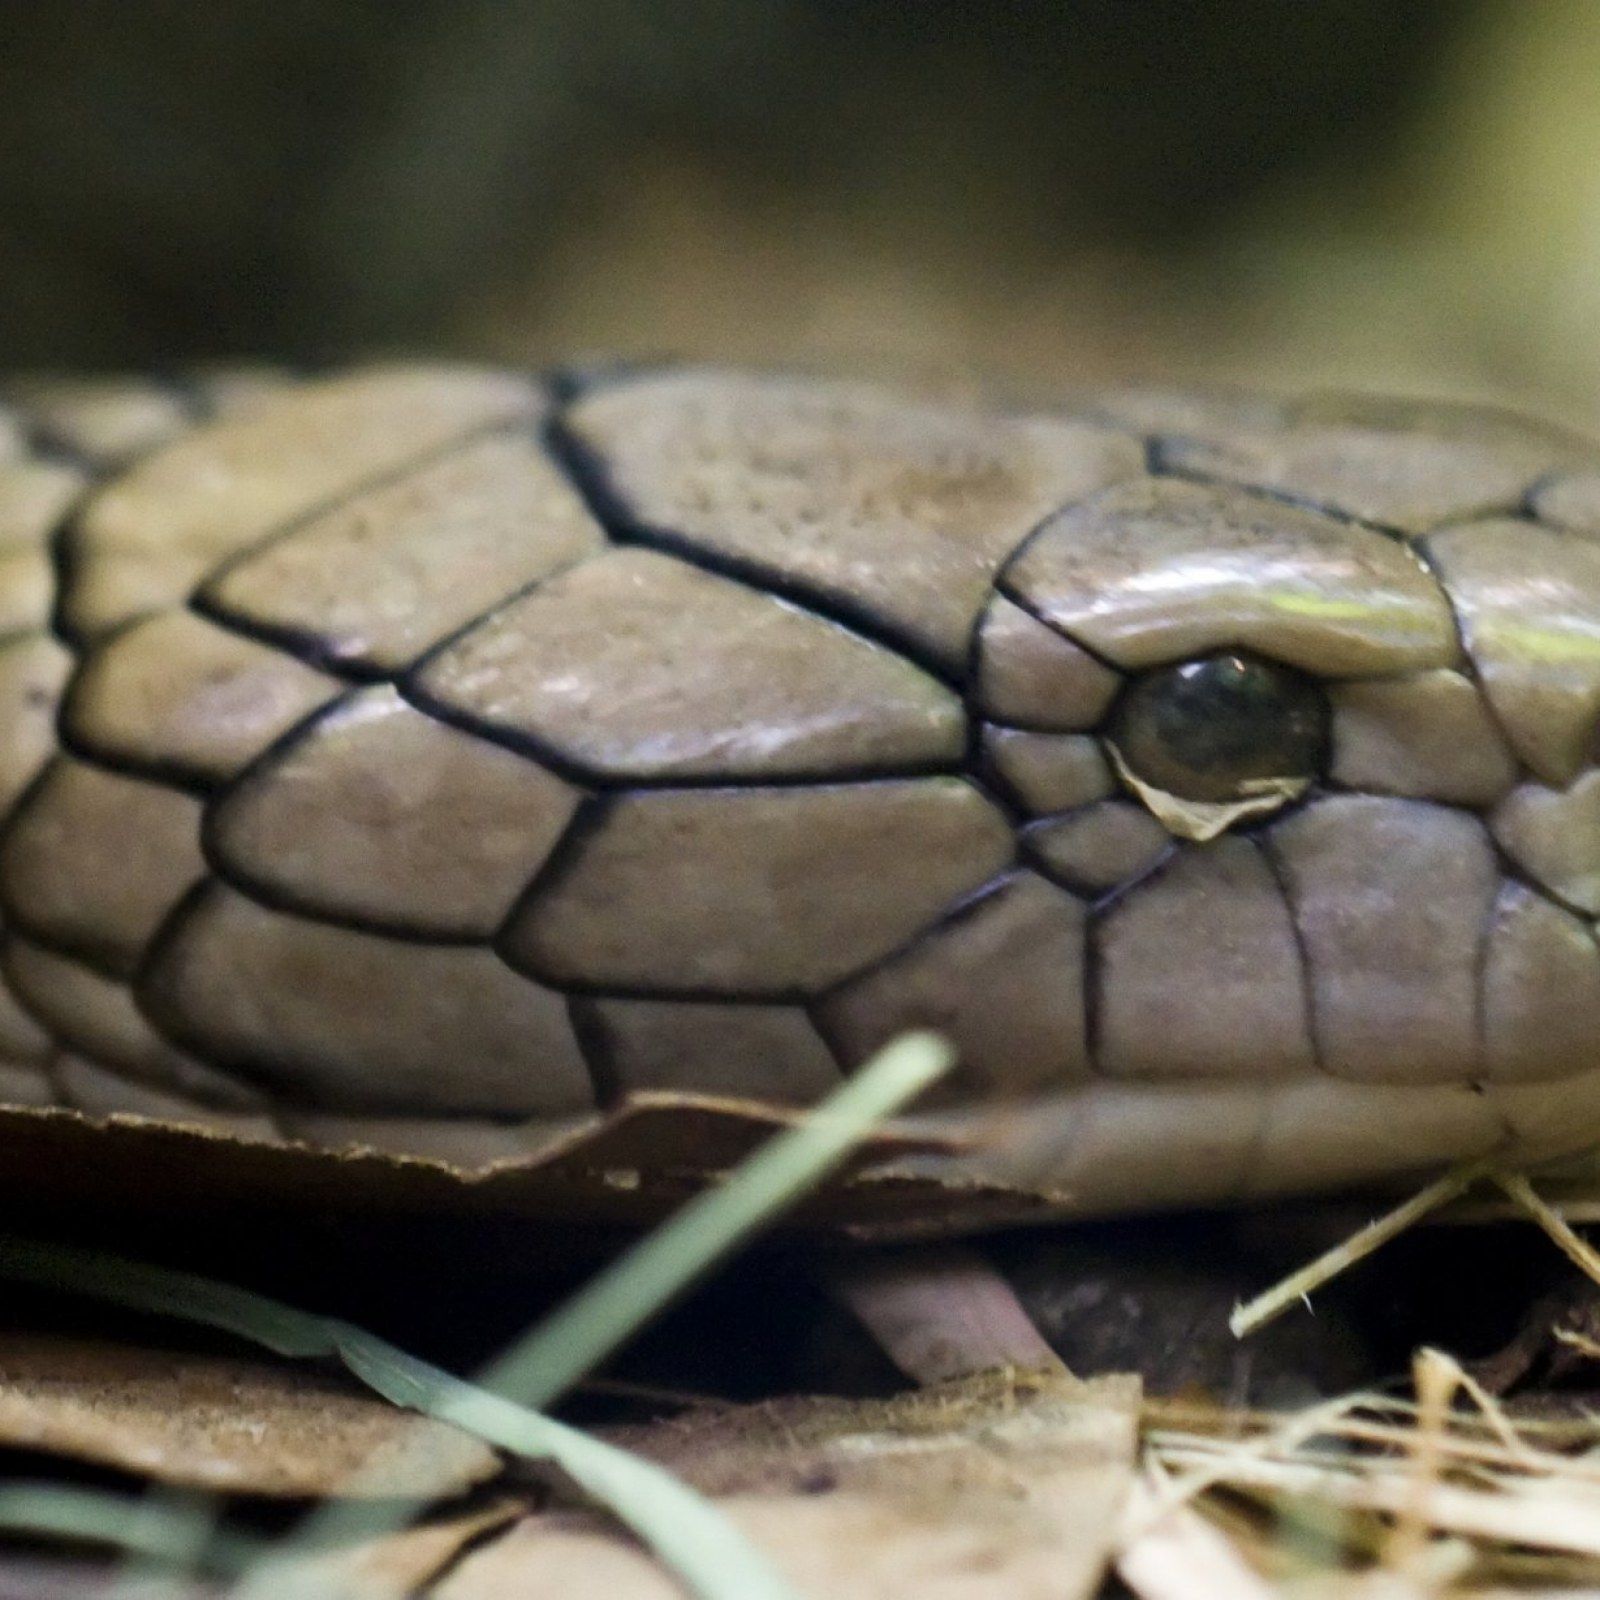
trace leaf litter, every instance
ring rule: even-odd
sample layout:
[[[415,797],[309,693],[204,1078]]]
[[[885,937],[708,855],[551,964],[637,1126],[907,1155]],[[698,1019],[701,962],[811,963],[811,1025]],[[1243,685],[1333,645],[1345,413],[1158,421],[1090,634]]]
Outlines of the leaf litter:
[[[1557,1415],[1500,1399],[1452,1355],[1426,1348],[1415,1357],[1409,1390],[1365,1390],[1288,1413],[1251,1411],[1194,1398],[1140,1398],[1136,1380],[1012,1372],[935,1386],[891,1402],[801,1398],[746,1406],[694,1406],[652,1423],[578,1436],[605,1461],[628,1461],[652,1489],[670,1482],[668,1523],[688,1505],[734,1541],[685,1569],[675,1530],[627,1505],[635,1484],[586,1472],[580,1446],[577,1473],[505,1474],[461,1497],[475,1473],[431,1477],[425,1491],[446,1501],[422,1521],[403,1479],[376,1524],[358,1514],[372,1471],[344,1476],[320,1523],[328,1539],[270,1540],[228,1525],[196,1547],[194,1515],[174,1506],[56,1484],[0,1490],[0,1520],[44,1534],[134,1548],[159,1566],[163,1554],[248,1574],[243,1593],[309,1592],[483,1600],[515,1592],[605,1592],[623,1600],[690,1594],[870,1597],[909,1593],[935,1600],[1089,1600],[1111,1569],[1138,1600],[1256,1600],[1270,1596],[1551,1600],[1600,1591],[1600,1416],[1579,1406]],[[471,1388],[352,1328],[265,1303],[270,1345],[303,1356],[335,1349],[383,1396],[448,1417],[503,1446],[523,1427],[563,1427],[515,1402],[541,1390],[525,1365],[519,1397]],[[1598,1283],[1600,1257],[1525,1176],[1474,1163],[1458,1169],[1240,1310],[1244,1328],[1278,1315],[1441,1205],[1459,1209],[1474,1186],[1491,1187]],[[597,1327],[613,1345],[672,1288],[669,1273],[629,1309],[604,1285],[554,1325],[581,1336],[546,1365],[543,1403],[587,1369],[581,1352]],[[79,1344],[60,1359],[99,1361],[149,1384],[150,1412],[159,1409],[160,1373],[139,1377],[139,1354],[123,1347],[90,1357]],[[111,1430],[101,1460],[156,1477],[136,1461],[146,1418],[134,1404],[131,1436]],[[196,1357],[190,1373],[229,1370],[247,1395],[271,1388],[235,1358]],[[238,1312],[240,1291],[212,1284],[196,1300],[204,1313]],[[67,1383],[56,1445],[69,1456],[82,1446]],[[217,1488],[236,1469],[189,1465],[168,1480]],[[15,1343],[0,1345],[0,1424],[29,1386],[8,1381],[4,1359]],[[1580,1358],[1600,1357],[1590,1333],[1556,1327],[1552,1334]],[[560,1459],[547,1433],[508,1446]],[[725,1560],[727,1550],[755,1555],[752,1569]],[[36,1382],[50,1352],[32,1349]]]
[[[1426,1347],[1414,1356],[1409,1395],[1367,1390],[1287,1416],[1147,1400],[1142,1431],[1144,1478],[1124,1533],[1118,1570],[1140,1600],[1219,1600],[1253,1591],[1198,1559],[1185,1562],[1166,1553],[1182,1541],[1176,1529],[1198,1514],[1270,1593],[1362,1597],[1573,1596],[1600,1592],[1600,1415],[1582,1406],[1563,1418],[1540,1417],[1497,1398],[1454,1356]],[[1479,1162],[1461,1167],[1236,1312],[1233,1326],[1248,1333],[1435,1209],[1483,1182],[1496,1186],[1517,1214],[1540,1228],[1579,1269],[1600,1285],[1600,1257],[1526,1176]]]

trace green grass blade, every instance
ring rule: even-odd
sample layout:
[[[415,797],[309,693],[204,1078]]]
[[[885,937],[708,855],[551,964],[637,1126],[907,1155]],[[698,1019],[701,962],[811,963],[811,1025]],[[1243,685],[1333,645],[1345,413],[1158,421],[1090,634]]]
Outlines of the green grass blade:
[[[198,1515],[196,1506],[119,1495],[103,1491],[50,1484],[18,1484],[0,1487],[0,1531],[105,1545],[177,1572],[190,1571],[207,1549],[227,1570],[240,1570],[266,1548],[261,1542],[231,1532],[223,1535]]]
[[[523,1457],[553,1460],[600,1505],[627,1507],[627,1521],[656,1554],[700,1595],[743,1600],[796,1600],[791,1589],[709,1502],[658,1466],[472,1384],[450,1379],[381,1341],[363,1338],[358,1347],[344,1351],[349,1366],[378,1392],[400,1403],[418,1404],[400,1396],[421,1396],[420,1408]],[[248,1591],[266,1598],[274,1592],[269,1571],[263,1571],[262,1582]]]
[[[132,1309],[197,1321],[295,1358],[334,1356],[391,1402],[456,1424],[510,1451],[555,1462],[641,1538],[703,1600],[794,1600],[788,1585],[713,1507],[662,1469],[550,1419],[507,1396],[455,1378],[349,1323],[301,1311],[265,1296],[189,1273],[146,1265],[110,1254],[0,1235],[0,1273],[15,1279],[94,1297]],[[937,1036],[912,1034],[880,1053],[802,1123],[775,1138],[719,1187],[691,1202],[495,1365],[488,1377],[521,1395],[554,1396],[599,1362],[682,1289],[831,1168],[876,1125],[948,1070],[953,1054]],[[404,1525],[422,1502],[362,1505],[331,1501],[251,1575],[241,1593],[282,1596],[294,1561],[347,1535],[369,1537]],[[90,1505],[43,1500],[12,1507],[14,1515],[90,1517]],[[186,1514],[148,1553],[170,1554],[178,1533],[194,1545],[196,1520]]]
[[[948,1070],[954,1055],[946,1041],[932,1034],[910,1034],[894,1042],[794,1127],[773,1138],[718,1187],[698,1196],[565,1302],[550,1318],[479,1374],[483,1385],[537,1408],[546,1405],[599,1364],[679,1293],[832,1170],[854,1145]]]
[[[637,1534],[703,1600],[796,1600],[791,1589],[749,1543],[710,1505],[661,1468],[447,1374],[344,1321],[306,1313],[260,1295],[189,1274],[150,1266],[98,1252],[0,1237],[0,1271],[13,1278],[101,1298],[132,1309],[202,1322],[286,1354],[336,1357],[391,1402],[457,1424],[512,1452],[556,1462]],[[115,1518],[105,1516],[106,1502],[52,1500],[42,1492],[14,1503],[10,1513],[35,1531],[102,1537],[136,1553],[164,1557],[195,1548],[196,1526],[193,1515],[160,1517],[138,1507],[119,1507]],[[298,1587],[293,1562],[335,1541],[333,1534],[374,1537],[406,1522],[418,1504],[343,1504],[338,1522],[302,1532],[270,1554],[247,1577],[240,1594],[280,1598]]]
[[[157,1267],[108,1253],[0,1233],[0,1275],[44,1287],[88,1296],[132,1310],[176,1317],[224,1331],[285,1356],[297,1358],[330,1357],[337,1353],[327,1320],[278,1303],[256,1293],[181,1270]]]
[[[852,1146],[951,1068],[955,1056],[946,1041],[932,1034],[908,1034],[879,1053],[795,1127],[773,1138],[718,1187],[692,1201],[628,1252],[478,1376],[480,1384],[527,1406],[542,1407],[599,1363],[709,1267],[833,1168]],[[373,1532],[375,1508],[347,1500],[330,1500],[310,1516],[297,1535],[318,1546]],[[399,1526],[404,1509],[384,1507],[386,1526]]]

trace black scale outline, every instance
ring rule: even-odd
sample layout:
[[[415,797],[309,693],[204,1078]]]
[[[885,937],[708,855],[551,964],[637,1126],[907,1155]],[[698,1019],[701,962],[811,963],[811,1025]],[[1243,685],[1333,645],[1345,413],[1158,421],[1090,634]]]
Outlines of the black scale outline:
[[[971,714],[971,681],[970,678],[966,687],[968,692],[966,696],[969,707],[969,712],[968,725],[970,732],[970,737],[974,739],[981,736],[981,729],[977,725],[980,720]],[[1156,467],[1159,454],[1159,439],[1152,438],[1147,441],[1147,455],[1152,468]],[[305,719],[308,721],[312,720],[319,716],[327,713],[332,706],[343,702],[348,696],[342,695],[337,697],[327,705],[318,708],[312,713],[311,718]],[[1004,880],[1005,873],[1000,876],[987,885],[981,886],[970,895],[965,898],[969,900],[979,897],[986,893],[998,883]],[[741,996],[719,995],[710,995],[705,998],[720,1000],[729,1003],[739,1003],[740,999],[749,1001],[753,998],[747,995]],[[725,780],[713,786],[721,788],[744,787],[764,787],[768,785],[764,784],[741,784],[737,782],[730,784]],[[566,399],[569,394],[575,394],[583,392],[581,385],[575,384],[562,386],[564,391],[561,398]],[[817,606],[815,597],[807,595],[800,597],[800,603],[806,606],[807,610],[817,610]],[[769,593],[776,592],[772,586],[771,582],[763,576],[758,585],[763,591]],[[936,923],[923,930],[910,942],[914,943],[918,942],[940,924]],[[1530,485],[1523,498],[1523,504],[1530,502],[1532,496],[1535,492],[1537,484]],[[1320,511],[1324,514],[1329,514],[1328,508],[1313,503],[1309,503],[1306,508],[1310,509]],[[241,632],[246,631],[240,627],[237,620],[230,617],[226,621],[225,625],[230,626]],[[551,418],[551,421],[545,426],[552,429],[559,425],[560,420],[559,415]],[[1534,894],[1542,894],[1543,891],[1536,885],[1525,883],[1525,887],[1530,888]],[[379,930],[374,930],[381,936],[393,937],[392,930],[387,929]],[[261,642],[269,642],[281,649],[283,645],[282,641],[276,638],[269,640],[264,640]],[[675,788],[686,787],[688,786],[680,783],[669,783],[661,785],[662,787]],[[974,623],[973,642],[975,645],[977,624],[981,619],[982,613],[980,610],[979,616]],[[268,537],[282,537],[286,531],[285,529],[274,530],[274,533]],[[683,560],[683,553],[678,550],[674,549],[666,552],[677,556]],[[1554,475],[1553,473],[1545,473],[1536,483],[1542,483],[1548,478]],[[1442,583],[1437,586],[1445,593],[1447,601],[1450,599],[1449,594]],[[968,772],[967,774],[969,781],[973,781],[976,777],[976,773]],[[691,998],[682,994],[678,991],[672,991],[678,998]],[[351,491],[352,494],[361,492],[361,489],[368,486],[363,485]],[[1288,498],[1275,496],[1269,492],[1266,492],[1266,498]],[[1380,528],[1375,531],[1389,533],[1393,536],[1392,531]],[[214,574],[208,573],[205,581],[210,582]],[[1006,596],[1016,602],[1018,598],[1013,594]],[[625,786],[629,789],[639,787],[635,783]],[[326,660],[318,664],[323,665],[323,670],[327,670],[327,665]],[[1512,875],[1519,881],[1523,881],[1519,872],[1518,874]],[[815,779],[799,780],[808,783],[815,783]],[[221,622],[225,619],[219,617],[209,619]],[[1288,503],[1294,504],[1301,503],[1289,498]],[[1244,486],[1235,484],[1234,487],[1239,487],[1252,488],[1255,486]],[[439,941],[434,939],[430,939],[424,942],[434,943]],[[1435,577],[1437,583],[1437,578],[1432,572],[1431,568],[1428,568],[1430,575]],[[500,431],[495,429],[485,429],[484,432]],[[981,793],[982,789],[981,780],[977,780]],[[997,576],[996,587],[1001,588]],[[580,493],[584,492],[581,485],[578,485]],[[906,653],[902,647],[898,652],[904,654]],[[1470,657],[1464,655],[1463,659],[1470,661]],[[619,992],[619,998],[625,998],[626,996]],[[1550,526],[1541,521],[1540,526]],[[134,775],[143,776],[148,776],[147,774],[142,773]],[[1353,522],[1359,521],[1351,517],[1349,520]],[[318,920],[328,920],[324,917],[319,917]],[[1363,522],[1362,526],[1372,526]],[[1454,614],[1454,607],[1452,601],[1452,614]],[[935,676],[942,676],[942,674],[936,672]],[[1425,801],[1420,801],[1417,803],[1432,803]],[[1476,817],[1477,813],[1468,812]],[[1264,492],[1257,489],[1253,492]],[[1291,909],[1291,920],[1294,921]],[[1424,536],[1414,536],[1419,539]],[[850,625],[847,621],[844,625],[848,626]],[[1013,557],[1007,560],[1014,558],[1015,552],[1013,552]],[[576,823],[576,818],[574,818],[574,826]],[[1412,543],[1409,539],[1405,542]],[[639,542],[645,542],[642,538]],[[826,611],[820,614],[826,615]],[[698,561],[693,564],[700,564]],[[253,762],[248,765],[255,765]],[[405,469],[400,469],[402,473]],[[469,731],[479,731],[474,729]],[[1266,852],[1269,856],[1271,852]],[[851,631],[860,631],[854,629]],[[580,813],[583,808],[580,807]],[[340,496],[341,499],[346,497]],[[1044,621],[1041,617],[1039,620]],[[1032,537],[1031,533],[1028,537]],[[1002,564],[1002,572],[1004,565]],[[1063,630],[1055,630],[1059,632]],[[1487,833],[1487,829],[1483,830]],[[419,707],[419,710],[424,708]],[[945,919],[940,919],[941,922]],[[1047,626],[1051,625],[1046,623]],[[1492,841],[1492,835],[1490,837]]]
[[[206,901],[230,895],[261,905],[226,881],[208,876],[196,883],[176,902],[147,946],[129,987],[141,1014],[164,1040],[213,1069],[270,1095],[273,1108],[301,1113],[397,1120],[420,1119],[443,1122],[464,1122],[513,1127],[536,1119],[606,1109],[596,1101],[567,1109],[548,1107],[522,1113],[435,1110],[419,1111],[305,1102],[284,1093],[285,1081],[300,1075],[298,1068],[276,1066],[266,1053],[254,1056],[227,1057],[211,1046],[202,1051],[178,1018],[176,1026],[151,1003],[154,973],[192,924]],[[380,934],[367,936],[383,939],[398,946],[493,954],[483,943],[453,944],[399,940]],[[579,1061],[594,1093],[593,1070],[580,1041],[573,1039]],[[363,933],[319,918],[296,917],[298,921],[342,932]],[[566,1010],[564,994],[538,985]],[[291,915],[263,906],[270,915]],[[523,975],[507,969],[515,979]]]
[[[1484,688],[1453,593],[1436,572],[1426,542],[1438,532],[1483,522],[1520,519],[1564,537],[1572,535],[1532,514],[1532,498],[1541,484],[1571,468],[1553,468],[1539,475],[1513,502],[1451,516],[1417,533],[1360,518],[1335,505],[1240,479],[1186,469],[1166,459],[1175,435],[1157,434],[1146,437],[1149,476],[1207,484],[1276,502],[1386,537],[1406,549],[1445,601],[1456,639],[1457,659],[1453,668],[1474,683],[1489,718],[1518,762],[1515,784],[1537,779],[1521,760]],[[1267,815],[1235,826],[1240,835],[1262,835],[1262,850],[1281,886],[1300,953],[1309,1032],[1318,1069],[1339,1081],[1369,1081],[1333,1072],[1328,1066],[1317,1019],[1313,970],[1295,902],[1269,838],[1273,827],[1324,794],[1368,794],[1332,783],[1325,770],[1305,792]],[[1506,854],[1480,811],[1419,796],[1376,795],[1372,797],[1460,811],[1474,819],[1505,881],[1515,882],[1535,896],[1575,916],[1600,946],[1600,922],[1584,915],[1536,882]],[[1484,973],[1501,895],[1492,898],[1474,949],[1475,1040],[1481,1062],[1486,1046]],[[997,575],[996,591],[1109,667],[1121,671],[1071,631],[1045,618],[1006,578],[1024,546],[1019,546]],[[1093,957],[1101,905],[1094,905],[1086,946],[1086,987],[1094,986]],[[1286,412],[1285,425],[1293,425],[1294,407]],[[1473,1080],[1469,1086],[1481,1090],[1484,1080]],[[1114,494],[1116,485],[1099,493]]]
[[[1571,530],[1539,516],[1534,501],[1545,485],[1580,470],[1577,454],[1595,455],[1593,443],[1567,430],[1552,429],[1551,452],[1557,455],[1563,438],[1575,459],[1540,472],[1514,497],[1449,514],[1416,531],[1358,517],[1340,506],[1311,496],[1192,468],[1167,459],[1167,450],[1179,436],[1151,437],[1151,470],[1159,475],[1244,490],[1378,533],[1405,547],[1442,596],[1451,618],[1457,645],[1456,671],[1473,683],[1486,715],[1516,762],[1516,774],[1508,790],[1529,782],[1547,786],[1522,758],[1484,684],[1455,595],[1439,573],[1429,544],[1437,534],[1491,522],[1520,521],[1561,537],[1575,537]],[[1475,1042],[1481,1065],[1486,1067],[1486,975],[1490,946],[1505,885],[1515,884],[1536,898],[1573,917],[1600,947],[1600,922],[1539,882],[1509,856],[1481,810],[1428,797],[1373,794],[1383,798],[1460,812],[1474,819],[1499,872],[1501,887],[1491,898],[1474,949]],[[1312,969],[1295,900],[1276,851],[1268,836],[1264,853],[1280,878],[1308,975]],[[1311,1009],[1312,1039],[1320,1069],[1342,1081],[1367,1081],[1333,1074],[1325,1062],[1321,1031],[1316,1026],[1315,986],[1307,982],[1307,997]],[[1317,787],[1324,792],[1358,795],[1372,793],[1336,784],[1325,774]],[[1467,1085],[1481,1094],[1500,1081],[1481,1076]],[[1292,425],[1307,403],[1303,400],[1286,408],[1285,425]],[[1507,1080],[1504,1086],[1544,1080]],[[1515,421],[1525,421],[1518,412],[1506,412]]]

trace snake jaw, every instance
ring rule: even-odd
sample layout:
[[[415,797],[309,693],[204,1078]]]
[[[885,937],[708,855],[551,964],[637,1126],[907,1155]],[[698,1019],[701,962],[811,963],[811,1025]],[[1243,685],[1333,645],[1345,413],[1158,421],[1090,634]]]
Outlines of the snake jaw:
[[[1246,781],[1239,798],[1223,802],[1208,802],[1181,797],[1149,784],[1133,772],[1117,747],[1108,740],[1105,745],[1120,780],[1174,836],[1198,843],[1210,842],[1242,820],[1271,814],[1304,793],[1309,786],[1310,778],[1269,778]]]

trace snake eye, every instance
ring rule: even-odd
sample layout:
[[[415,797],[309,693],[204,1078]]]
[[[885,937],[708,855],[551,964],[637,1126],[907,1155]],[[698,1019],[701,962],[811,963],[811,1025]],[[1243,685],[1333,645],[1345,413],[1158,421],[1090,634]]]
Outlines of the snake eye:
[[[1107,736],[1133,776],[1154,788],[1191,801],[1226,802],[1244,798],[1274,780],[1306,781],[1318,770],[1326,746],[1328,713],[1324,696],[1312,679],[1292,669],[1243,654],[1223,653],[1146,672],[1127,686],[1113,710]]]

